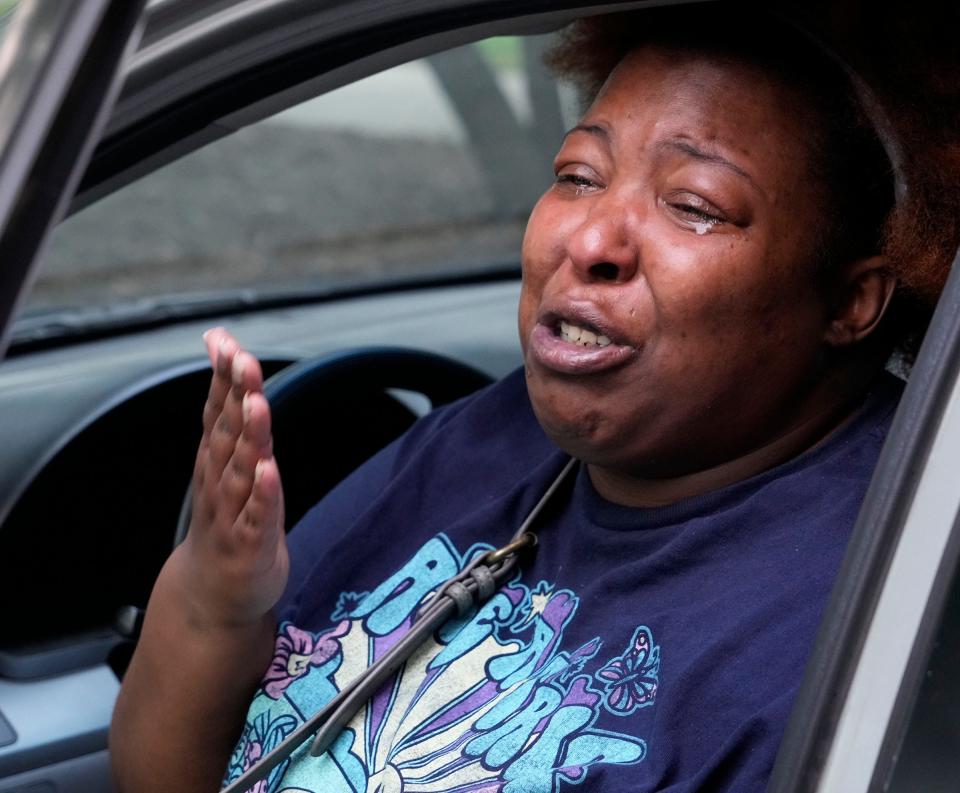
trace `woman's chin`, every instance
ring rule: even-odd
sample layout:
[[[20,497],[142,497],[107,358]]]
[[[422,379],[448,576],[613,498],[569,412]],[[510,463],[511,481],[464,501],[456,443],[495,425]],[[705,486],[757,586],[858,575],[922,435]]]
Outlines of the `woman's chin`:
[[[606,459],[614,449],[623,446],[624,428],[618,428],[602,406],[564,392],[564,384],[558,384],[549,377],[543,378],[534,374],[528,376],[528,389],[534,412],[541,427],[554,444],[568,454],[586,462]]]

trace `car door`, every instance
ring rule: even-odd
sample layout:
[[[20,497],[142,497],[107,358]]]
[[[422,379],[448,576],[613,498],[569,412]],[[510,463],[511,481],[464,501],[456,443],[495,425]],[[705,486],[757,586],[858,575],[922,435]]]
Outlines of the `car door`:
[[[10,321],[29,284],[35,260],[52,225],[65,210],[104,123],[118,87],[119,66],[136,42],[143,2],[127,0],[89,0],[69,4],[54,0],[24,0],[10,15],[0,48],[0,262],[0,356],[5,348]],[[0,788],[22,790],[41,773],[44,786],[36,789],[104,790],[106,774],[105,734],[117,685],[105,668],[91,667],[63,677],[27,681],[5,674],[0,682],[0,777],[6,778]],[[29,608],[29,604],[4,604],[3,608]]]
[[[44,2],[40,0],[25,0],[15,9],[3,40],[0,84],[0,258],[5,262],[0,272],[0,356],[5,348],[9,322],[30,281],[31,270],[49,230],[66,209],[103,126],[119,86],[119,66],[125,55],[132,51],[144,2],[96,0],[80,3]]]

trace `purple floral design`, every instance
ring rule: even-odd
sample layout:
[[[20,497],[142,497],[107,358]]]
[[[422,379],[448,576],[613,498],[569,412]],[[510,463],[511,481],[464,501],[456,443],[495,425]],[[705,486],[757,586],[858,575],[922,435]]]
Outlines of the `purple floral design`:
[[[248,744],[244,753],[243,772],[245,772],[251,768],[260,760],[263,754],[263,747],[259,742],[254,741]],[[249,793],[268,793],[268,779],[264,779],[259,781],[246,792]]]
[[[310,667],[322,665],[335,656],[340,649],[340,643],[338,639],[347,633],[350,625],[349,621],[345,620],[330,630],[320,634],[316,634],[296,628],[292,623],[284,623],[276,641],[274,657],[263,681],[263,687],[267,695],[275,700],[281,698],[290,684],[307,673]]]
[[[604,703],[609,710],[616,715],[630,715],[639,709],[652,705],[658,688],[660,660],[660,647],[654,644],[650,630],[644,626],[639,626],[636,631],[630,644],[624,654],[606,664],[596,675],[605,690]]]
[[[266,713],[262,713],[252,722],[246,724],[240,740],[229,762],[224,784],[233,782],[260,760],[262,756],[270,752],[297,727],[297,719],[290,715],[284,715],[271,720]],[[285,761],[271,772],[267,778],[255,784],[247,793],[268,793],[272,785],[281,778],[289,762]]]
[[[243,751],[242,768],[246,770],[253,766],[261,757],[263,753],[262,749],[262,745],[259,741],[253,740],[246,745]]]

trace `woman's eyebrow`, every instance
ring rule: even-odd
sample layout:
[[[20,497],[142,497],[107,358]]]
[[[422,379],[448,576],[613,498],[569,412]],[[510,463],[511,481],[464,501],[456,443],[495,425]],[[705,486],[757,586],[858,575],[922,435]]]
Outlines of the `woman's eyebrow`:
[[[722,166],[746,179],[757,189],[764,192],[748,172],[719,153],[714,151],[707,151],[688,139],[671,139],[657,144],[656,149],[661,150],[668,150],[677,151],[698,160]]]
[[[564,140],[572,134],[576,132],[583,132],[602,139],[604,142],[609,143],[610,137],[609,131],[605,126],[593,124],[577,124],[564,134]]]

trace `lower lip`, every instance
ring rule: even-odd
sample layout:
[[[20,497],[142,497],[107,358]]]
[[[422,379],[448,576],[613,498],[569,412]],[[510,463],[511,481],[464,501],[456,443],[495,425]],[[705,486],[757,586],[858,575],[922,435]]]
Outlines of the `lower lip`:
[[[538,323],[530,335],[530,353],[536,361],[548,369],[565,374],[590,374],[604,371],[621,366],[637,354],[637,350],[631,346],[613,344],[603,347],[581,345],[563,340],[552,328]]]

